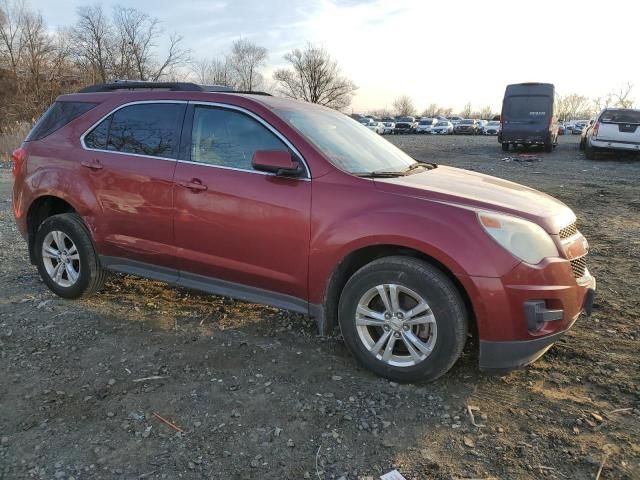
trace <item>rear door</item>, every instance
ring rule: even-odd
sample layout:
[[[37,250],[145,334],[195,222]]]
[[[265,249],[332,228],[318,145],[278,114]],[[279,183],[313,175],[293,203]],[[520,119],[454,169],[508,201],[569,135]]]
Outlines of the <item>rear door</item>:
[[[599,125],[597,133],[597,140],[602,141],[608,141],[633,144],[640,144],[640,110],[625,109],[615,110],[605,110],[601,115],[599,119]]]
[[[123,259],[171,269],[175,268],[175,248],[173,244],[173,200],[172,196],[173,176],[177,161],[180,130],[187,102],[167,102],[141,102],[123,106],[102,120],[82,138],[83,147],[82,170],[98,200],[101,210],[92,223],[96,225],[95,237],[101,254],[108,265],[119,264]]]
[[[504,99],[503,116],[503,137],[506,135],[510,138],[524,139],[532,136],[537,137],[542,137],[547,134],[552,123],[553,109],[553,99],[546,95],[510,95]]]
[[[181,282],[210,282],[221,280],[234,283],[228,288],[237,288],[242,285],[303,299],[307,298],[307,279],[310,232],[311,183],[309,178],[286,178],[253,170],[251,161],[256,150],[291,150],[290,146],[266,124],[249,112],[229,106],[190,105],[186,116],[185,127],[188,143],[186,150],[176,168],[174,193],[175,215],[174,226]],[[271,303],[267,298],[263,303]]]

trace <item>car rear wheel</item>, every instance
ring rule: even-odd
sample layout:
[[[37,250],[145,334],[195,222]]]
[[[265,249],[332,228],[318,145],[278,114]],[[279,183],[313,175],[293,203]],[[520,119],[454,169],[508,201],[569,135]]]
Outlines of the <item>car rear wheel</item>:
[[[500,145],[502,145],[502,150],[504,151],[508,151],[509,149],[509,143],[504,142]]]
[[[553,141],[550,139],[548,139],[544,144],[544,151],[547,153],[552,153],[553,151]]]
[[[79,216],[72,213],[66,213],[49,217],[40,225],[36,234],[34,249],[37,268],[45,284],[55,293],[64,298],[77,298],[85,294],[93,293],[103,287],[107,272],[102,268],[87,229]]]
[[[467,332],[467,314],[465,305],[457,289],[446,275],[428,263],[413,258],[399,257],[387,257],[375,261],[361,268],[348,281],[341,295],[339,306],[339,323],[345,343],[356,358],[364,367],[383,377],[400,382],[433,381],[448,371],[459,357],[464,346]]]
[[[588,140],[586,140],[584,145],[585,157],[590,160],[594,160],[596,156],[596,149],[590,145]]]

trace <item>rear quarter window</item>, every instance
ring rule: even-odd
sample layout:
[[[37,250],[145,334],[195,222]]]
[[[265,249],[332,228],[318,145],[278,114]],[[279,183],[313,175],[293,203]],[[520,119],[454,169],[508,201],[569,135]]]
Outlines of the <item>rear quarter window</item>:
[[[79,102],[55,101],[41,117],[27,136],[26,141],[32,141],[39,140],[51,134],[85,113],[95,107],[97,103]]]

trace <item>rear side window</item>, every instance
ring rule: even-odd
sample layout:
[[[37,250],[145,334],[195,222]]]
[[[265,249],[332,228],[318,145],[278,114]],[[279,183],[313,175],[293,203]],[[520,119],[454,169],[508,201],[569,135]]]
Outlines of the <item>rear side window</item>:
[[[41,139],[49,135],[83,114],[95,107],[97,103],[81,102],[76,102],[58,101],[53,103],[38,121],[28,135],[25,141],[32,141]]]
[[[551,115],[552,102],[550,97],[541,95],[523,95],[521,96],[511,96],[506,98],[505,115],[508,119],[517,120],[533,120],[537,118],[545,118]]]
[[[606,110],[601,114],[600,121],[603,123],[629,123],[640,124],[640,110]]]
[[[104,120],[85,136],[84,141],[86,148],[103,149],[127,153],[158,157],[177,158],[180,127],[184,111],[184,104],[162,103],[152,104],[140,104],[128,106],[118,110]]]

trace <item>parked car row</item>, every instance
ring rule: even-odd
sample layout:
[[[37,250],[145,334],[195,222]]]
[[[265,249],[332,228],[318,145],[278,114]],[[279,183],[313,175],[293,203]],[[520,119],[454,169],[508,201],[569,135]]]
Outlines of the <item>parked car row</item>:
[[[472,134],[497,135],[500,130],[500,122],[474,119],[464,119],[460,117],[453,117],[447,118],[442,116],[417,118],[412,116],[404,116],[395,118],[385,117],[380,121],[373,117],[358,117],[357,120],[368,128],[380,134],[437,134],[441,135],[460,134]]]

